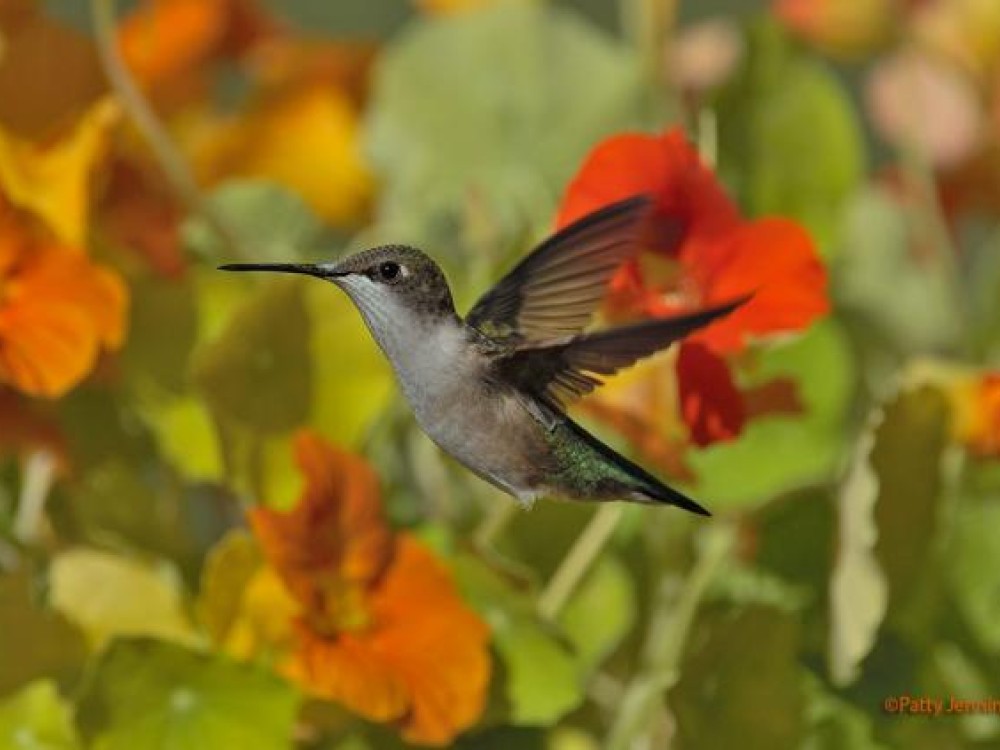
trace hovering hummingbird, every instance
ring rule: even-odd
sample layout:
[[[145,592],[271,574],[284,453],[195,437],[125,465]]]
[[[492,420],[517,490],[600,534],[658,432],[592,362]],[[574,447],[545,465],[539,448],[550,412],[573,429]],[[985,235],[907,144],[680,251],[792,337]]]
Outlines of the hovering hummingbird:
[[[330,281],[349,295],[388,360],[421,428],[441,448],[479,476],[528,506],[539,496],[550,495],[579,500],[616,500],[671,504],[705,516],[709,511],[608,447],[568,417],[564,407],[602,384],[601,378],[633,364],[738,308],[747,297],[674,317],[654,319],[594,333],[583,333],[613,273],[625,260],[636,255],[650,214],[650,200],[642,194],[607,206],[575,222],[544,241],[478,300],[463,320],[456,312],[447,280],[436,262],[416,248],[398,245],[377,247],[329,264],[227,264],[219,268],[228,271],[259,271],[304,274]]]

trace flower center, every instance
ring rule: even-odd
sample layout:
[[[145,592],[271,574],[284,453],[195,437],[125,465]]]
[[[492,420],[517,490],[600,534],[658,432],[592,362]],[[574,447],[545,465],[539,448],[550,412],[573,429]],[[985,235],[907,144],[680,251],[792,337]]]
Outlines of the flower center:
[[[320,610],[310,614],[310,621],[319,632],[331,635],[338,633],[362,631],[371,625],[371,618],[366,601],[366,588],[355,582],[340,580],[329,584],[323,590],[323,602]]]

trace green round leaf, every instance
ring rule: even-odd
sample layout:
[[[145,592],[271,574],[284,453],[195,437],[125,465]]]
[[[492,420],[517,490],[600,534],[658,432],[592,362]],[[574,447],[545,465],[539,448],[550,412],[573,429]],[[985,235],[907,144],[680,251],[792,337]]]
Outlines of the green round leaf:
[[[306,309],[299,279],[282,279],[262,285],[231,317],[224,331],[214,340],[199,348],[193,360],[193,379],[212,411],[236,424],[264,433],[287,431],[307,421],[312,396],[313,374],[310,350],[311,322]]]
[[[0,576],[0,696],[22,687],[31,680],[42,677],[64,680],[75,677],[82,666],[86,651],[85,642],[80,632],[61,615],[40,605],[31,594],[32,582],[26,574],[8,574]]]
[[[161,750],[186,750],[190,748],[239,748],[243,750],[277,750],[291,747],[298,697],[289,685],[265,673],[211,654],[194,652],[174,645],[146,640],[127,640],[114,643],[105,653],[95,670],[81,705],[81,723],[97,739],[93,746],[99,750],[134,750],[138,748],[157,748]]]
[[[798,749],[804,721],[804,699],[801,674],[797,658],[799,628],[793,616],[766,607],[752,606],[737,612],[715,613],[699,625],[700,635],[682,664],[680,682],[671,690],[669,701],[677,720],[679,738],[686,747],[722,748],[733,747],[767,750]]]
[[[636,616],[636,594],[631,575],[625,565],[613,557],[603,556],[581,583],[560,614],[559,623],[576,650],[582,671],[586,674],[598,666],[630,632]]]
[[[826,66],[792,43],[777,23],[767,21],[751,27],[749,51],[741,72],[722,94],[718,103],[720,165],[725,181],[734,186],[743,206],[754,216],[779,215],[798,219],[809,229],[825,253],[835,244],[843,202],[861,182],[866,159],[860,128],[846,89]]]
[[[43,680],[31,683],[0,704],[0,746],[6,750],[76,750],[80,747],[73,725],[70,709],[62,700],[54,684],[49,681]]]
[[[232,243],[243,253],[243,260],[255,262],[292,262],[302,257],[304,250],[317,241],[322,229],[320,222],[303,200],[294,193],[276,184],[258,180],[241,180],[225,183],[216,188],[205,200],[224,229],[230,234]],[[224,259],[233,260],[233,250],[203,218],[195,215],[182,228],[182,237],[187,247],[197,255],[215,261]]]
[[[641,103],[639,65],[629,50],[569,12],[546,3],[505,2],[478,12],[416,22],[385,52],[376,73],[367,134],[368,150],[385,180],[380,219],[410,241],[430,245],[454,239],[468,202],[481,203],[508,240],[548,217],[556,197],[591,146],[604,135],[636,124]]]
[[[1000,530],[1000,504],[966,504],[960,508],[950,549],[948,575],[960,613],[983,649],[992,654],[1000,653],[1000,546],[997,541]]]

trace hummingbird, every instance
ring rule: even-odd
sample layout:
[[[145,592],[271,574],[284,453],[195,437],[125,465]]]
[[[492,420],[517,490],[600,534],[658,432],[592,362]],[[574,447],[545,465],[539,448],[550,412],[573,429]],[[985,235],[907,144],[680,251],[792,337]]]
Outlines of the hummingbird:
[[[330,263],[227,264],[219,267],[225,271],[303,274],[332,282],[349,296],[387,359],[420,427],[439,447],[481,478],[529,506],[540,496],[553,496],[571,500],[624,501],[673,505],[701,515],[711,515],[699,504],[612,449],[570,418],[565,411],[571,402],[593,391],[609,375],[659,351],[738,308],[749,296],[675,316],[648,320],[596,332],[585,332],[613,274],[625,261],[636,256],[651,225],[651,198],[638,195],[606,206],[565,227],[538,245],[474,304],[464,319],[457,313],[448,281],[437,263],[419,249],[403,245],[382,245]]]

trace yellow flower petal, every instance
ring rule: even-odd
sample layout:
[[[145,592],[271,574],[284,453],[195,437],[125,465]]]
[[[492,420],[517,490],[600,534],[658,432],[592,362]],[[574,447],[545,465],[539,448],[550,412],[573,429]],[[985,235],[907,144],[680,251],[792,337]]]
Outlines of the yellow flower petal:
[[[108,140],[109,131],[118,118],[119,108],[113,100],[103,99],[89,109],[68,135],[52,143],[42,144],[25,141],[0,129],[0,190],[11,203],[37,216],[63,241],[77,247],[82,246],[86,231],[89,209],[89,183],[94,166],[103,156]]]
[[[300,609],[272,568],[262,567],[256,571],[244,590],[239,613],[225,637],[224,649],[235,657],[247,659],[255,656],[270,655],[280,662],[292,647],[293,625]]]
[[[496,4],[496,0],[415,0],[415,3],[421,11],[430,15],[449,15],[486,7]]]
[[[367,209],[373,192],[373,179],[362,157],[359,142],[358,114],[346,93],[321,85],[308,85],[269,99],[238,120],[218,126],[214,132],[202,134],[194,159],[201,179],[211,182],[234,176],[257,177],[272,180],[297,192],[319,215],[335,225],[355,224]]]

